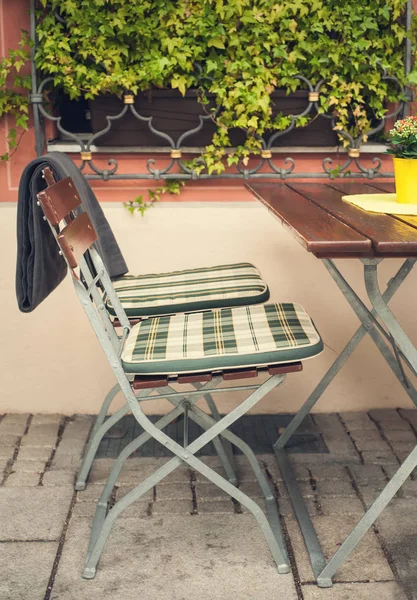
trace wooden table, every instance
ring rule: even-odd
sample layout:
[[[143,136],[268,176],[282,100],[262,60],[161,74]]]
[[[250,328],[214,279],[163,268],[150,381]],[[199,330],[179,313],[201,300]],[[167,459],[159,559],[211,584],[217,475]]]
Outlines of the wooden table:
[[[413,402],[417,407],[417,392],[406,376],[404,364],[417,375],[417,351],[389,308],[388,303],[410,272],[417,260],[417,217],[400,215],[388,215],[367,212],[342,200],[342,196],[349,194],[394,192],[394,185],[390,183],[365,183],[332,181],[325,184],[309,183],[251,183],[246,186],[303,246],[321,260],[346,298],[362,324],[275,444],[274,450],[298,520],[318,585],[322,587],[331,587],[333,576],[394,496],[417,465],[417,446],[410,454],[332,558],[327,563],[299,488],[285,449],[290,438],[318,400],[365,335],[369,335]],[[370,311],[335,265],[333,259],[359,259],[363,266],[366,291],[373,307]],[[391,258],[406,258],[401,267],[382,294],[378,281],[378,267],[382,260]]]

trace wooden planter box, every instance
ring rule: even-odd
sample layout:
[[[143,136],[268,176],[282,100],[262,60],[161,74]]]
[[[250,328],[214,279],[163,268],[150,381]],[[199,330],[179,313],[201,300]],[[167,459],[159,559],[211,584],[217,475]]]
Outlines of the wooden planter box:
[[[134,106],[141,115],[147,117],[153,116],[152,124],[157,129],[168,134],[176,141],[182,133],[199,125],[199,115],[204,115],[204,109],[197,100],[197,91],[189,91],[184,98],[177,90],[154,90],[150,96],[141,94],[136,97]],[[132,147],[137,146],[163,147],[168,145],[167,141],[157,136],[150,131],[147,124],[138,120],[130,112],[121,119],[112,122],[111,130],[96,140],[96,145]],[[331,128],[329,120],[318,117],[305,127],[296,129],[276,140],[274,146],[334,146],[338,144],[337,136]],[[108,95],[97,98],[90,102],[92,132],[96,133],[107,126],[106,116],[117,115],[123,107],[122,100],[114,96]],[[308,105],[308,92],[300,91],[287,96],[282,90],[277,90],[272,95],[275,104],[274,113],[293,114],[299,113]],[[206,120],[201,131],[187,138],[181,145],[191,147],[201,147],[210,144],[217,126],[210,120]],[[243,144],[245,139],[245,133],[238,128],[230,132],[232,146]]]

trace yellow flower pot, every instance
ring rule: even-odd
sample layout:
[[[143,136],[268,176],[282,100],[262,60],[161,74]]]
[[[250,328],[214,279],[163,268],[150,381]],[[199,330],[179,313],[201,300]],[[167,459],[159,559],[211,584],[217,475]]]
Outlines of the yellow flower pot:
[[[394,164],[395,182],[397,202],[417,205],[417,159],[405,158],[394,158]]]

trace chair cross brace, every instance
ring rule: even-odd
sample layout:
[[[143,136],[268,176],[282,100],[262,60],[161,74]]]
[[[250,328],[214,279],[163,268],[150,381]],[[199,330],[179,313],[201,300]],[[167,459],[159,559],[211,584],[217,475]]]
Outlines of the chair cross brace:
[[[277,509],[275,514],[271,507],[272,493],[265,479],[263,483],[263,490],[266,494],[272,519],[274,530],[259,506],[244,493],[194,456],[202,447],[222,434],[234,444],[237,437],[225,430],[259,401],[263,396],[284,381],[284,375],[274,375],[256,389],[237,407],[218,421],[207,416],[203,418],[200,412],[194,408],[194,403],[208,391],[212,391],[221,382],[221,377],[216,376],[199,390],[200,396],[195,396],[190,400],[185,393],[180,400],[177,394],[171,396],[171,402],[178,405],[154,425],[144,414],[131,391],[123,390],[132,411],[145,432],[125,448],[115,462],[110,476],[97,507],[83,577],[89,579],[95,576],[97,564],[114,521],[124,510],[168,475],[184,462],[245,506],[257,519],[280,573],[290,572]],[[113,487],[124,461],[130,453],[151,436],[176,455],[115,504],[105,516],[109,494]],[[184,411],[184,401],[189,407],[189,416],[203,426],[206,431],[188,446],[183,448],[163,432],[162,428]],[[167,397],[167,393],[162,392],[163,397]],[[256,475],[259,481],[259,471]],[[240,440],[241,448],[244,443]]]

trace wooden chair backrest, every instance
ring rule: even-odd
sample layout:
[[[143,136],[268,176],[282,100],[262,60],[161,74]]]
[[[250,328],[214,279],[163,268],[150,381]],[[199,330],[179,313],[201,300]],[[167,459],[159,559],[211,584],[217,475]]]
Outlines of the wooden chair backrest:
[[[72,269],[77,267],[81,258],[97,239],[97,235],[95,230],[87,213],[82,213],[72,221],[59,233],[57,238],[62,252]]]
[[[81,258],[97,239],[97,234],[87,213],[84,212],[75,217],[73,213],[82,203],[72,179],[68,177],[57,182],[55,182],[51,169],[46,168],[44,172],[48,187],[37,195],[38,201],[49,223],[55,228],[64,220],[66,224],[57,234],[57,240],[61,250],[69,265],[73,270],[77,267]]]
[[[67,177],[49,186],[38,194],[38,200],[49,222],[54,226],[58,225],[62,220],[68,218],[71,212],[75,211],[81,204],[81,200],[74,184],[71,178]],[[46,181],[50,180],[50,176]]]

